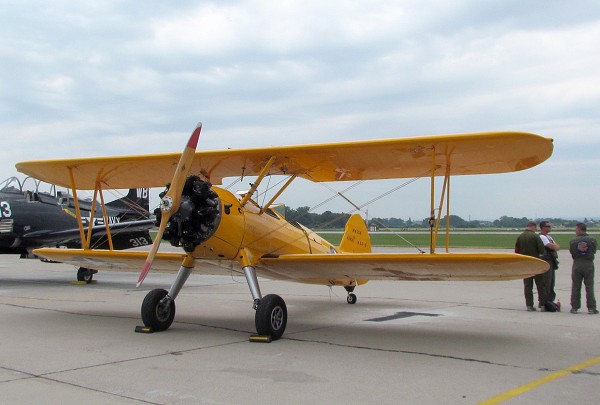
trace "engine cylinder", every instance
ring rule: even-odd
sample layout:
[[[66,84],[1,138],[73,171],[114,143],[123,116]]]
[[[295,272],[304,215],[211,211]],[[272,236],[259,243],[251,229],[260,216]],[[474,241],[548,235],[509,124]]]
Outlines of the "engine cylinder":
[[[197,246],[210,238],[215,232],[220,222],[222,214],[221,210],[221,206],[218,194],[211,188],[211,184],[202,180],[197,176],[190,176],[186,180],[180,201],[178,212],[171,216],[163,234],[163,239],[169,241],[173,246],[182,247],[187,252],[193,252]],[[154,212],[156,216],[156,224],[160,224],[162,213],[159,207]]]

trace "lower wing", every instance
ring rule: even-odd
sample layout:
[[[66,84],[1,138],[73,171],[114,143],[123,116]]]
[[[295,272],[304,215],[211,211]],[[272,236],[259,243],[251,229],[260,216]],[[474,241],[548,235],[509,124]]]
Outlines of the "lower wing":
[[[286,255],[261,259],[257,267],[257,274],[263,277],[318,284],[342,284],[356,280],[399,280],[420,281],[443,280],[466,281],[490,281],[522,279],[547,271],[547,262],[532,257],[510,253],[453,253],[431,254],[399,254],[357,253],[355,254],[322,254]],[[126,271],[140,271],[148,252],[42,248],[34,250],[35,255],[56,261],[99,270]],[[196,264],[202,274],[217,275],[243,274],[236,262],[226,261],[209,261],[198,258]],[[185,256],[183,253],[158,253],[152,270],[162,272],[177,272]]]
[[[148,254],[146,251],[126,251],[83,249],[41,248],[40,248],[33,251],[34,255],[54,261],[71,264],[75,266],[99,270],[118,271],[132,271],[139,272]],[[156,271],[169,272],[176,272],[181,264],[185,255],[181,253],[162,253],[161,256],[160,266],[156,266]]]
[[[287,255],[274,258],[263,259],[262,263],[269,271],[279,275],[283,278],[290,278],[296,281],[321,284],[322,279],[341,281],[346,280],[397,280],[420,281],[493,281],[521,279],[545,272],[549,266],[545,261],[531,257],[512,253],[453,253],[431,254],[398,254],[358,253],[357,254]]]

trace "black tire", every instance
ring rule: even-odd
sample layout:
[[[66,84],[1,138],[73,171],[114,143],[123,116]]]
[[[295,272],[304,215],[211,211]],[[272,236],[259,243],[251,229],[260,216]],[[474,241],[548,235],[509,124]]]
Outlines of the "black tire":
[[[279,296],[274,294],[270,294],[261,299],[256,310],[255,321],[256,330],[259,335],[263,335],[270,336],[272,340],[276,340],[282,337],[285,330],[287,322],[287,308],[283,299]]]
[[[351,293],[350,292],[347,296],[347,303],[350,304],[355,304],[357,301],[357,296],[355,294]]]
[[[82,281],[83,281],[89,285],[92,281],[94,272],[87,268],[80,267],[77,272],[77,280],[81,282]]]
[[[145,326],[153,329],[153,331],[164,331],[170,327],[175,317],[175,304],[174,300],[170,300],[166,305],[160,301],[169,293],[163,289],[154,289],[147,294],[142,303],[141,312],[142,319]]]

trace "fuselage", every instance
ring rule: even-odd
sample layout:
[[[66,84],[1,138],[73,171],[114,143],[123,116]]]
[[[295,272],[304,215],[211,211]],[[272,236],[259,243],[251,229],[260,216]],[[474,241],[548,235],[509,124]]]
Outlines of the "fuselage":
[[[258,205],[251,201],[242,206],[240,197],[227,190],[212,186],[212,190],[217,194],[220,201],[220,217],[215,230],[211,237],[196,247],[192,255],[197,258],[233,260],[240,261],[242,254],[251,254],[255,260],[265,256],[275,256],[285,254],[335,253],[335,247],[309,229],[299,224],[289,222],[277,212],[269,208],[262,210]]]
[[[0,190],[0,253],[17,253],[27,256],[32,249],[44,246],[57,246],[62,245],[72,247],[81,246],[79,228],[79,222],[77,218],[74,198],[66,193],[52,193],[28,190],[24,190],[17,181],[9,182],[10,178]],[[97,202],[93,218],[92,214],[92,202],[79,199],[78,202],[81,214],[81,221],[85,229],[90,225],[104,228],[105,220],[100,206]],[[125,247],[129,244],[129,239],[135,239],[142,244],[152,243],[148,232],[135,230],[130,232],[122,233],[115,238],[115,244]],[[127,209],[116,208],[105,205],[109,225],[127,221],[131,214],[126,214]],[[99,237],[92,238],[96,246],[106,246],[105,238]],[[136,212],[130,219],[141,219],[142,215]],[[121,204],[121,200],[116,200],[116,204]]]
[[[0,229],[0,245],[4,248],[25,248],[41,246],[53,240],[52,232],[56,230],[71,229],[77,228],[77,221],[73,210],[69,209],[67,201],[63,202],[47,193],[22,192],[18,190],[5,190],[0,192],[0,210],[1,214]],[[32,234],[38,236],[32,237],[27,237]]]

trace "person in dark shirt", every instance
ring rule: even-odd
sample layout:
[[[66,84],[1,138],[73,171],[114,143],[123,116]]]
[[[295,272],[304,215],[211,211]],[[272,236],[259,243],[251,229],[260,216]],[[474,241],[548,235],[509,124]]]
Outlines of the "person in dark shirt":
[[[571,240],[569,250],[573,259],[572,272],[571,308],[571,313],[576,314],[581,306],[581,286],[583,280],[586,290],[586,302],[589,314],[598,314],[594,291],[594,259],[597,247],[597,240],[587,234],[587,226],[583,223],[576,224],[576,237]]]

